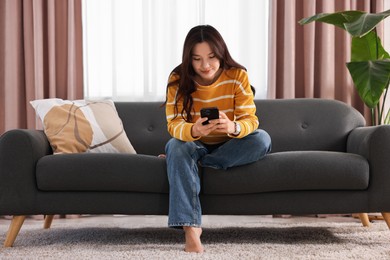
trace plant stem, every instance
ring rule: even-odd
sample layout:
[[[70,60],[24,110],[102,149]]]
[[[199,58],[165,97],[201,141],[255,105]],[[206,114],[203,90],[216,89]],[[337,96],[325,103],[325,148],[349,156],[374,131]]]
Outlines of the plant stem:
[[[378,119],[380,125],[380,106],[378,102],[376,109],[378,118],[377,116],[376,118],[375,112],[375,108],[371,108],[371,112],[372,124],[373,126],[377,125],[377,121]],[[378,59],[379,53],[378,41],[377,32],[377,28],[375,27],[373,31],[374,31],[376,37],[375,38],[376,55],[376,59]]]
[[[388,109],[384,122],[384,124],[389,125],[390,123],[390,109]]]
[[[375,112],[375,108],[371,108],[370,111],[371,109],[371,115],[372,123],[371,121],[372,126],[375,126],[376,124]]]
[[[384,109],[386,101],[387,94],[388,92],[389,82],[388,82],[383,98],[382,103],[382,107],[380,111],[379,125],[383,124],[382,123],[382,117],[384,113]]]

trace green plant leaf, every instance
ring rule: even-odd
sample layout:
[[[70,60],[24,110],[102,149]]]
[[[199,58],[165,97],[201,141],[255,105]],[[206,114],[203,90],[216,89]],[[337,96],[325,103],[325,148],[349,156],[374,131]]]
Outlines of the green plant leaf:
[[[359,61],[378,60],[386,59],[390,58],[390,55],[386,52],[381,43],[381,39],[377,35],[375,31],[372,31],[362,37],[352,37],[351,50],[351,62]]]
[[[334,25],[341,28],[345,30],[346,29],[344,25],[345,23],[349,23],[354,21],[358,19],[363,15],[365,14],[365,12],[359,11],[342,11],[344,12],[328,13],[320,13],[307,18],[301,19],[298,24],[304,25],[315,21],[322,22]]]
[[[347,67],[350,73],[359,94],[364,103],[370,108],[375,108],[379,101],[382,95],[384,90],[388,87],[388,83],[390,79],[390,59],[386,59],[384,60],[367,61],[351,62],[347,63]]]
[[[377,25],[379,23],[384,19],[390,15],[390,10],[389,10],[379,13],[365,13],[361,15],[356,19],[352,21],[349,21],[344,24],[346,30],[354,37],[361,37],[365,35],[374,29]]]
[[[304,25],[315,21],[322,22],[334,25],[347,31],[354,37],[360,37],[365,35],[371,31],[384,19],[390,15],[390,9],[380,13],[368,13],[360,11],[347,11],[331,13],[320,13],[307,18],[304,18],[299,21],[299,24]]]

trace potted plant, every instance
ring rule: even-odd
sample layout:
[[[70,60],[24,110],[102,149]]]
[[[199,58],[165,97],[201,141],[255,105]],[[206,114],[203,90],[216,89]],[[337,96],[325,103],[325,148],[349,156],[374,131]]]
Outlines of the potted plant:
[[[371,112],[372,125],[390,124],[390,108],[385,117],[384,114],[385,103],[389,86],[390,78],[390,55],[384,48],[378,35],[376,27],[379,23],[390,15],[390,10],[379,13],[370,13],[359,11],[347,11],[331,13],[320,13],[310,17],[300,20],[299,24],[304,25],[316,21],[331,24],[345,30],[352,36],[351,49],[351,61],[346,64],[359,95],[365,104],[370,108]]]

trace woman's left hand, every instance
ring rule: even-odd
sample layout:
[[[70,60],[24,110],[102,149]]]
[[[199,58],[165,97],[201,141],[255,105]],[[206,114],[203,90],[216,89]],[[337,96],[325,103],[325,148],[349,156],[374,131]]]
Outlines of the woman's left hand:
[[[230,120],[224,112],[219,111],[219,119],[211,120],[209,121],[218,121],[217,127],[215,131],[220,133],[224,133],[229,134],[234,133],[235,129],[235,127],[234,122]]]

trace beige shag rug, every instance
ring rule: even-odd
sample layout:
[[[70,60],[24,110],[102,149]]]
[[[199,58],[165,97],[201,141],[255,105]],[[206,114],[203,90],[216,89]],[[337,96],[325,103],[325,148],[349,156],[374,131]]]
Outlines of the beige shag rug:
[[[100,222],[86,222],[79,219],[54,220],[51,229],[46,230],[42,229],[42,221],[34,220],[26,220],[12,248],[0,248],[0,259],[178,259],[325,259],[390,259],[390,232],[384,221],[377,221],[368,228],[364,228],[359,221],[333,222],[320,218],[314,221],[303,218],[292,220],[262,218],[239,222],[239,218],[229,221],[205,221],[202,238],[206,251],[202,254],[187,253],[183,252],[183,232],[179,230],[166,228],[163,222],[154,220],[147,223],[135,224],[128,221],[125,217],[119,219],[112,216],[113,221],[109,218],[105,218]],[[4,243],[5,235],[8,228],[9,220],[1,219],[0,223],[1,237],[0,242]]]

